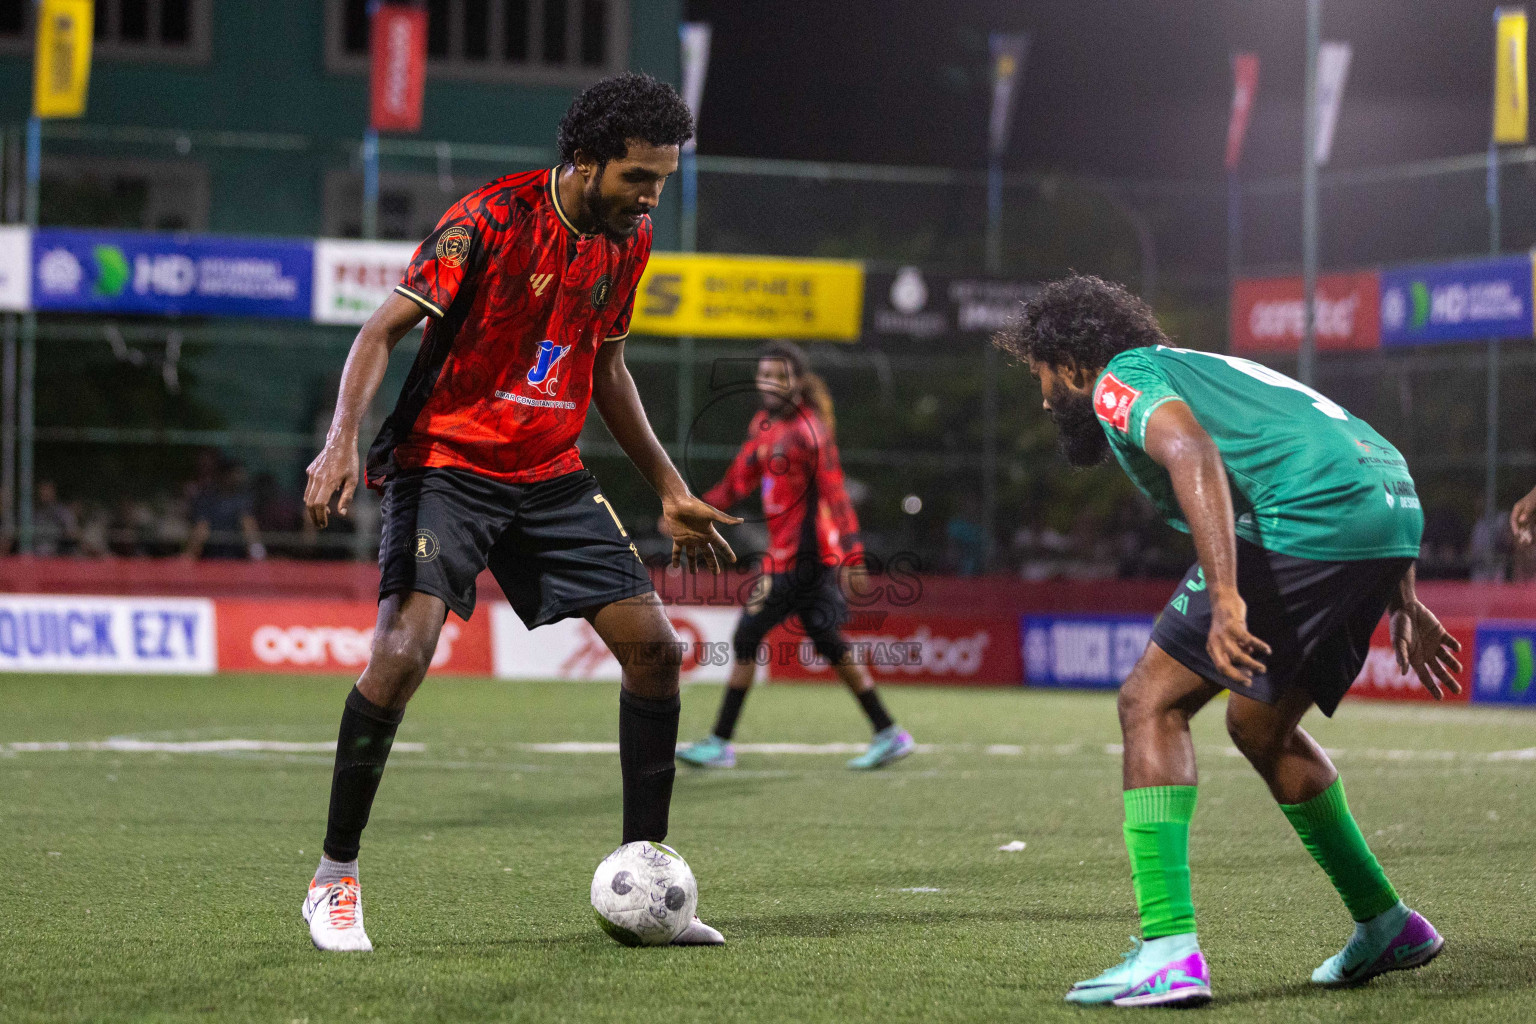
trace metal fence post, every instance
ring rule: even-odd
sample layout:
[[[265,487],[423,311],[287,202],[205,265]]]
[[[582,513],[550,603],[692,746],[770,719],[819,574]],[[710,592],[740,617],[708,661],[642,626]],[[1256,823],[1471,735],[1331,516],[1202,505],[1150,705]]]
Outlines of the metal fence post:
[[[16,453],[17,347],[17,317],[7,313],[4,317],[3,341],[0,345],[0,555],[6,554],[9,541],[15,534]]]

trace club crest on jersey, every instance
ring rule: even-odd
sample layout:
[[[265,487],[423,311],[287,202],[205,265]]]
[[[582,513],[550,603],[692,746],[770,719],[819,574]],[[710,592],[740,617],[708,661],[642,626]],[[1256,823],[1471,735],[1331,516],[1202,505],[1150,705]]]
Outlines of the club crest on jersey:
[[[539,350],[537,362],[527,373],[526,379],[535,391],[550,397],[554,397],[557,378],[558,363],[571,349],[570,345],[558,345],[549,340],[544,340],[539,343]]]
[[[435,254],[438,261],[450,267],[459,267],[468,256],[471,245],[471,235],[467,228],[460,225],[452,225],[439,235],[435,249]]]
[[[595,310],[602,310],[607,305],[612,293],[612,285],[609,275],[603,274],[592,287],[589,295],[590,303]]]
[[[1097,417],[1123,432],[1129,432],[1129,416],[1132,405],[1141,396],[1142,392],[1123,383],[1111,373],[1106,373],[1095,389],[1093,401]]]

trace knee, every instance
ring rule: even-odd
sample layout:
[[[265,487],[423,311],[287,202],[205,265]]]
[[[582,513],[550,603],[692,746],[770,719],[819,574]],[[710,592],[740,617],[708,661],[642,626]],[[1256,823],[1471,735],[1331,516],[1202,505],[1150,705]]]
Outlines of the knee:
[[[1167,710],[1148,687],[1138,684],[1138,676],[1134,672],[1122,686],[1117,697],[1117,713],[1123,733],[1129,733]]]
[[[673,639],[666,641],[654,641],[635,645],[622,665],[625,688],[640,697],[655,700],[669,699],[678,693],[683,656],[683,643]]]
[[[759,658],[759,654],[764,634],[756,629],[738,627],[732,639],[732,647],[734,659],[738,663],[755,663]]]
[[[1286,734],[1276,732],[1268,722],[1258,720],[1251,716],[1238,713],[1235,705],[1229,707],[1226,719],[1227,732],[1234,745],[1252,764],[1261,765],[1274,761],[1285,748]]]
[[[427,635],[403,625],[376,631],[367,672],[378,686],[390,693],[392,704],[397,694],[403,693],[407,699],[426,674],[435,652],[437,638],[435,634]]]

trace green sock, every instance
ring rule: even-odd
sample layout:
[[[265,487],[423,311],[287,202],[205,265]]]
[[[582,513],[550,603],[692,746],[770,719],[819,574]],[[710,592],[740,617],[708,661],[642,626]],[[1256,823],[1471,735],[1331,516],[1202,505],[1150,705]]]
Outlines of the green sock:
[[[1301,804],[1280,805],[1308,851],[1332,881],[1354,920],[1363,923],[1393,907],[1400,899],[1367,844],[1348,807],[1342,781],[1338,779],[1321,794]]]
[[[1125,790],[1124,795],[1125,815],[1124,834],[1132,868],[1134,886],[1140,913],[1143,939],[1148,940],[1195,931],[1188,856],[1189,827],[1195,810],[1197,791],[1195,786],[1161,786]]]

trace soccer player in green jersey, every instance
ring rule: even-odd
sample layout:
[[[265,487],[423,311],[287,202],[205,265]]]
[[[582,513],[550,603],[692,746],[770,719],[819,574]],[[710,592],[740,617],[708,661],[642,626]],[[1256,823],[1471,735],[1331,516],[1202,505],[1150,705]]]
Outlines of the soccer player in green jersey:
[[[1145,302],[1092,276],[1054,281],[994,343],[1030,365],[1070,463],[1087,467],[1114,458],[1173,527],[1191,534],[1198,558],[1157,620],[1149,646],[1120,690],[1118,708],[1123,734],[1124,829],[1143,936],[1121,964],[1072,987],[1067,1001],[1134,1006],[1193,1004],[1210,1000],[1209,968],[1197,942],[1188,859],[1188,836],[1196,802],[1196,766],[1188,720],[1225,687],[1228,734],[1265,782],[1305,846],[1335,886],[1356,925],[1347,944],[1311,974],[1319,986],[1356,986],[1383,972],[1423,966],[1438,953],[1444,941],[1427,920],[1402,903],[1351,816],[1338,773],[1326,754],[1298,723],[1311,706],[1331,715],[1363,665],[1373,630],[1386,612],[1401,671],[1412,670],[1437,699],[1444,688],[1458,693],[1458,643],[1416,598],[1413,569],[1424,523],[1413,483],[1401,455],[1370,426],[1309,387],[1246,359],[1171,347]]]

